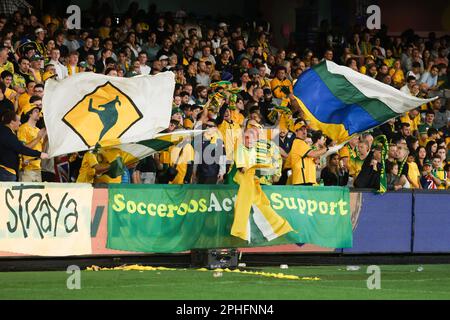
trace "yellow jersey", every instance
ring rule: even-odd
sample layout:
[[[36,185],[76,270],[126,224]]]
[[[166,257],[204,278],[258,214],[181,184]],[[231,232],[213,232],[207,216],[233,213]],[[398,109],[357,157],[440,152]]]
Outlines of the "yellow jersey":
[[[400,121],[405,123],[409,123],[411,132],[412,134],[414,131],[418,131],[418,127],[421,121],[419,120],[421,120],[419,115],[418,114],[415,118],[411,119],[409,115],[409,112],[406,113],[406,114],[400,117]]]
[[[350,157],[348,163],[349,175],[355,178],[358,176],[362,168],[364,161],[357,156],[358,157]]]
[[[432,175],[437,178],[441,180],[441,184],[436,188],[440,190],[445,190],[446,188],[445,183],[447,179],[447,176],[445,171],[442,168],[432,169]]]
[[[231,118],[233,122],[238,124],[242,127],[245,120],[245,118],[244,116],[239,110],[235,109],[230,111],[231,113]]]
[[[309,145],[303,140],[297,138],[294,141],[290,152],[288,156],[287,164],[286,168],[291,167],[292,169],[292,184],[305,184],[307,183],[316,184],[316,166],[314,158],[308,157],[308,153],[313,150],[310,145]]]
[[[242,140],[242,133],[241,126],[237,123],[233,121],[231,122],[224,121],[217,127],[221,135],[221,139],[224,141],[226,156],[227,161],[231,162],[235,159],[233,155],[236,150],[238,145]]]
[[[19,96],[18,101],[18,108],[17,112],[19,116],[21,116],[23,112],[24,107],[28,104],[31,97],[27,92],[25,92]]]
[[[1,65],[0,66],[0,74],[4,71],[8,71],[12,73],[14,76],[14,66],[10,61],[6,61],[5,64]]]
[[[10,88],[6,88],[5,93],[6,98],[12,102],[14,104],[15,104],[17,97],[17,92],[14,90]]]
[[[284,93],[282,89],[289,89],[290,94],[291,93],[293,92],[293,88],[292,83],[289,79],[286,79],[282,80],[282,81],[275,77],[271,82],[271,89],[273,92],[274,97],[280,99],[288,98],[288,94]]]
[[[420,185],[420,180],[421,174],[416,162],[412,161],[414,162],[408,162],[408,177],[411,183],[410,189],[419,189],[421,184]]]
[[[392,78],[393,84],[399,86],[403,84],[405,80],[405,77],[403,71],[400,69],[396,70],[392,68],[389,70],[389,74]]]
[[[27,123],[23,123],[19,128],[17,134],[18,139],[25,144],[29,143],[38,137],[38,132],[39,134],[40,129],[36,127],[33,127]],[[36,158],[25,156],[23,156],[21,163],[22,170],[41,170],[41,159],[31,160]],[[43,140],[41,139],[32,149],[42,152],[43,146]]]
[[[170,153],[170,166],[174,166],[176,162],[177,175],[173,180],[168,183],[171,184],[184,184],[184,180],[187,172],[188,163],[194,161],[194,150],[191,144],[187,143],[183,148],[181,153],[181,149],[178,145],[173,147]]]

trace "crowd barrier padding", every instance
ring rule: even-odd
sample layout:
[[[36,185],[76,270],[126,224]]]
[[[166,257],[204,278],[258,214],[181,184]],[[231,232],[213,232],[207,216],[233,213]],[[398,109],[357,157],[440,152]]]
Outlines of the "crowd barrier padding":
[[[381,195],[366,191],[351,190],[350,196],[352,212],[353,234],[353,247],[348,249],[334,248],[325,248],[310,244],[272,246],[240,249],[245,253],[324,253],[362,254],[379,253],[385,254],[394,253],[418,253],[450,253],[450,191],[413,191],[391,192]],[[92,254],[97,256],[108,255],[134,255],[138,253],[106,249],[107,232],[108,200],[108,190],[106,186],[100,187],[96,186],[93,193],[91,216],[91,232]],[[26,255],[8,252],[0,252],[0,257],[17,257]]]
[[[407,253],[411,251],[412,209],[412,193],[387,193],[382,195],[369,192],[363,192],[361,209],[353,234],[353,247],[343,250],[344,253]]]
[[[446,253],[450,252],[450,193],[442,192],[434,194],[417,192],[415,193],[414,206],[414,223],[415,227],[413,236],[414,240],[413,251],[415,253]]]

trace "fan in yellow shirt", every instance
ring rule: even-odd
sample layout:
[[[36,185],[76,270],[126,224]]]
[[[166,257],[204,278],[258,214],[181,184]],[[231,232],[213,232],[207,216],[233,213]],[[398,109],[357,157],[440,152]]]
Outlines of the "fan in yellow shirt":
[[[327,150],[326,146],[321,145],[319,150],[314,150],[310,145],[305,142],[307,135],[307,123],[301,119],[296,122],[294,126],[294,130],[296,134],[296,138],[293,143],[292,147],[285,165],[286,170],[290,166],[292,169],[292,184],[297,185],[312,185],[317,183],[316,178],[316,166],[315,159],[320,158]]]
[[[419,114],[419,111],[416,109],[414,109],[408,112],[404,115],[400,117],[400,122],[403,123],[408,123],[410,124],[410,128],[412,134],[413,133],[416,131],[418,131],[418,127],[421,121]]]
[[[10,61],[6,60],[5,61],[4,63],[0,62],[0,74],[4,71],[8,71],[12,74],[14,74],[14,66]],[[6,59],[7,57],[7,48],[2,49],[5,50],[6,54]]]
[[[33,96],[34,88],[36,84],[35,82],[31,81],[26,84],[26,92],[25,92],[19,96],[18,101],[18,108],[17,112],[19,116],[21,116],[23,112],[25,106],[29,104],[31,96]]]
[[[237,123],[233,121],[231,117],[232,116],[231,109],[227,108],[224,114],[223,121],[218,125],[218,129],[221,135],[221,137],[224,142],[225,146],[227,163],[229,164],[233,163],[234,159],[234,154],[238,145],[238,144],[242,142],[242,133],[241,126]]]
[[[187,184],[191,183],[192,174],[193,172],[194,150],[191,144],[187,141],[183,141],[181,144],[173,147],[170,152],[170,165],[177,168],[177,174],[173,180],[168,182],[170,184]]]
[[[401,68],[401,64],[400,60],[396,60],[394,63],[394,67],[389,70],[389,74],[391,77],[395,87],[399,88],[403,86],[405,82],[405,76],[402,69]]]
[[[292,93],[293,92],[293,88],[292,84],[290,80],[286,78],[286,68],[282,66],[280,67],[279,67],[276,73],[276,77],[271,81],[271,89],[273,92],[274,97],[280,99],[288,98],[291,92]]]
[[[410,183],[410,188],[413,189],[421,189],[420,179],[421,175],[421,173],[415,161],[415,157],[414,154],[409,154],[407,159],[408,169],[408,180]]]
[[[25,115],[28,117],[27,122],[21,125],[18,130],[17,135],[18,139],[25,145],[33,150],[42,151],[44,142],[43,140],[46,134],[46,130],[37,128],[36,124],[40,116],[40,108],[31,104],[28,109],[24,110]],[[41,173],[41,160],[30,157],[24,156],[21,163],[21,170],[19,175],[20,181],[31,182],[42,182]]]

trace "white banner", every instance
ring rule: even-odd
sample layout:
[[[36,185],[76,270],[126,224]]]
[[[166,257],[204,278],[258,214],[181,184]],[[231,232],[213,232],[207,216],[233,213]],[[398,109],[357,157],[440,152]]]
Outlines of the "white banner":
[[[91,254],[91,212],[93,188],[90,184],[35,183],[9,183],[3,182],[0,187],[0,251],[43,256],[63,256]]]
[[[151,76],[139,76],[128,78],[114,77],[87,72],[73,75],[61,81],[51,79],[47,81],[43,101],[43,110],[49,141],[49,153],[50,157],[91,149],[99,142],[102,146],[136,142],[151,139],[154,135],[168,127],[172,109],[173,94],[175,86],[175,77],[173,72],[166,72]]]

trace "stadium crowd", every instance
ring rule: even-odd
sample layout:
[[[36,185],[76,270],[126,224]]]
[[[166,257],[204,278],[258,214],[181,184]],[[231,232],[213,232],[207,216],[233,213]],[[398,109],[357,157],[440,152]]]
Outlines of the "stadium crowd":
[[[107,175],[111,163],[104,156],[90,152],[68,155],[71,181],[98,183],[103,182],[141,183],[202,184],[232,183],[233,170],[249,167],[252,162],[268,162],[270,166],[257,170],[260,184],[333,185],[379,189],[383,147],[373,139],[384,134],[389,143],[386,165],[388,191],[405,188],[424,189],[450,189],[450,107],[449,36],[420,38],[411,30],[398,37],[389,37],[385,29],[372,31],[356,26],[345,35],[338,36],[329,30],[319,35],[317,45],[306,49],[290,44],[286,48],[274,47],[272,34],[265,23],[232,25],[219,21],[212,25],[191,19],[183,12],[160,14],[142,11],[134,3],[119,22],[109,10],[103,10],[90,27],[80,30],[68,30],[66,18],[21,10],[0,16],[0,106],[2,124],[0,132],[0,181],[55,181],[55,163],[63,159],[49,159],[45,152],[48,142],[41,113],[46,80],[53,78],[60,80],[81,72],[92,72],[121,77],[156,74],[166,71],[174,72],[176,81],[171,121],[166,131],[204,129],[199,143],[185,141],[147,158],[132,166],[121,176],[113,178]],[[386,123],[371,131],[355,136],[338,152],[326,153],[336,143],[318,131],[311,131],[293,94],[293,86],[300,75],[324,59],[331,60],[417,97],[440,97],[436,100]],[[218,160],[209,162],[202,158],[206,149]]]

